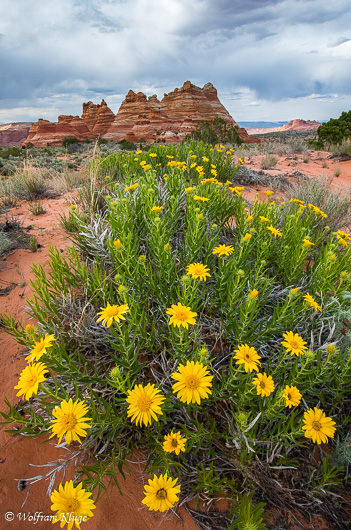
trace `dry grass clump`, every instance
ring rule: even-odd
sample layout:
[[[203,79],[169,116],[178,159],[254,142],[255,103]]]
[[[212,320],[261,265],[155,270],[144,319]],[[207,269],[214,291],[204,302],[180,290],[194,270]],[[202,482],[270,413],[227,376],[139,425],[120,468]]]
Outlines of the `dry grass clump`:
[[[262,159],[261,164],[261,168],[265,170],[274,168],[276,165],[278,161],[278,159],[272,155],[270,154],[266,154],[264,158]]]
[[[346,228],[351,226],[350,194],[344,196],[341,190],[331,188],[332,177],[322,177],[316,178],[307,178],[299,179],[294,186],[286,191],[284,199],[289,200],[295,198],[302,200],[306,203],[318,204],[319,206],[328,216],[325,220],[325,224],[329,226],[331,230],[336,231],[342,227]]]

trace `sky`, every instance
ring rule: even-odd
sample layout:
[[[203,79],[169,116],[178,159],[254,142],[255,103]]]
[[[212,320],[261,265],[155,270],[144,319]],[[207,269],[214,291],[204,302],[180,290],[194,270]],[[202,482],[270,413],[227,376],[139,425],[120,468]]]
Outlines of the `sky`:
[[[82,115],[82,102],[100,103],[103,97],[115,114],[129,89],[149,95],[157,94],[159,99],[188,80],[200,87],[210,81],[217,89],[219,99],[236,121],[289,121],[293,119],[330,120],[351,109],[351,0],[236,0],[0,0],[0,123],[35,121],[40,118],[56,121],[59,114]]]

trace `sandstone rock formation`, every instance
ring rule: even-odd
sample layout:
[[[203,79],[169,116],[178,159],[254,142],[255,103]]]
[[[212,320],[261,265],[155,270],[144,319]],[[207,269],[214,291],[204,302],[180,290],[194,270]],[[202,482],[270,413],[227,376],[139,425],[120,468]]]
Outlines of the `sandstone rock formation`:
[[[277,131],[286,131],[293,130],[298,131],[309,130],[313,130],[318,129],[318,128],[321,124],[320,122],[308,120],[307,121],[300,119],[295,119],[293,120],[292,120],[288,123],[283,125],[282,127],[277,129]]]
[[[273,132],[295,131],[299,131],[316,130],[322,124],[317,121],[304,120],[300,119],[295,119],[280,127],[271,127],[263,128],[265,127],[255,128],[248,128],[247,131],[250,134],[263,134]]]
[[[64,137],[71,136],[80,140],[102,138],[112,141],[120,141],[124,139],[135,142],[143,139],[149,142],[159,141],[172,142],[181,141],[187,133],[194,129],[200,120],[212,120],[217,117],[223,118],[227,122],[233,126],[237,125],[226,109],[219,101],[215,87],[210,83],[205,84],[203,88],[193,85],[190,81],[186,81],[182,87],[164,95],[160,102],[155,94],[149,97],[141,92],[136,93],[130,90],[116,115],[111,111],[103,99],[101,104],[83,103],[83,116],[59,116],[57,123],[52,123],[46,120],[40,120],[32,125],[26,143],[30,141],[35,145],[43,146],[49,145],[60,145]],[[252,143],[261,141],[248,135],[245,129],[239,127],[239,135],[245,143]]]
[[[0,145],[5,146],[18,146],[26,140],[29,131],[31,126],[31,122],[19,122],[17,123],[11,123],[3,125],[0,125]]]

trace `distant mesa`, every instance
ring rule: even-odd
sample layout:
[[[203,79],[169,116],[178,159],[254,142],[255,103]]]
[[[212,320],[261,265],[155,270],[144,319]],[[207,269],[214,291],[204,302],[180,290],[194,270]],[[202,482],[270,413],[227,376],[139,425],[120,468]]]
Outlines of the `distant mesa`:
[[[247,132],[250,134],[261,134],[273,132],[296,131],[301,131],[316,130],[321,124],[320,122],[316,121],[297,119],[295,119],[279,127],[257,127],[247,128]]]
[[[3,125],[0,125],[0,145],[9,146],[19,146],[27,139],[30,128],[32,124],[29,122],[19,122],[17,123],[11,123]]]
[[[177,88],[164,96],[160,102],[155,94],[148,97],[142,92],[135,93],[132,89],[128,92],[116,116],[103,99],[100,105],[91,102],[83,103],[83,112],[81,117],[60,115],[56,124],[42,118],[31,125],[25,144],[29,142],[36,146],[61,145],[64,137],[75,137],[80,141],[101,138],[111,141],[120,141],[124,139],[134,142],[143,139],[148,142],[160,141],[165,142],[179,142],[203,120],[212,120],[218,117],[223,119],[232,126],[237,126],[240,137],[245,143],[259,143],[260,140],[249,136],[245,128],[240,128],[219,100],[216,88],[210,83],[206,83],[203,88],[193,85],[190,81],[186,81],[181,88]]]
[[[278,129],[282,131],[287,131],[291,130],[295,131],[312,130],[318,129],[318,128],[321,124],[320,122],[307,120],[307,121],[300,119],[295,119],[293,120],[292,120],[288,123],[282,126],[282,127]]]

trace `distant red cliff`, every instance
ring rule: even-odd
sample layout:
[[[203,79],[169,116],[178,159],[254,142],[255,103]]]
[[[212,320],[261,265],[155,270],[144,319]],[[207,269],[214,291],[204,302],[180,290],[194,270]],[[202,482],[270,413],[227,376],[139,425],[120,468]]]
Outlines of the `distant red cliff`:
[[[130,90],[121,105],[116,116],[103,99],[101,104],[84,103],[82,116],[59,116],[57,124],[46,120],[40,119],[32,125],[25,143],[30,142],[36,146],[61,145],[63,138],[69,136],[75,137],[79,140],[102,138],[112,141],[119,141],[123,139],[135,142],[143,138],[147,142],[161,141],[170,142],[177,142],[182,140],[187,133],[196,128],[200,120],[212,120],[218,117],[223,118],[229,125],[238,126],[234,120],[218,99],[216,88],[210,83],[205,84],[203,88],[193,85],[190,81],[186,81],[180,89],[177,88],[168,94],[164,94],[163,100],[159,101],[156,95],[148,97],[141,92],[136,93]],[[258,139],[250,137],[245,129],[238,128],[239,134],[242,140],[247,143],[260,143]]]
[[[247,131],[250,134],[263,134],[273,132],[296,131],[301,131],[316,130],[321,124],[320,122],[316,121],[298,119],[294,119],[280,127],[272,127],[266,128],[262,127],[258,128],[248,128]]]
[[[20,122],[16,123],[11,123],[3,125],[0,125],[0,145],[7,146],[18,146],[22,144],[27,138],[31,125],[31,123],[27,122]]]
[[[311,130],[317,129],[321,124],[320,122],[308,120],[307,121],[300,119],[296,119],[292,120],[288,123],[284,125],[280,128],[276,130],[285,131],[294,130],[296,131]]]

